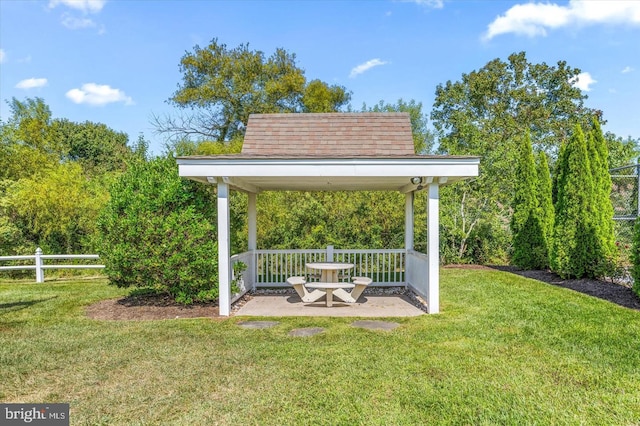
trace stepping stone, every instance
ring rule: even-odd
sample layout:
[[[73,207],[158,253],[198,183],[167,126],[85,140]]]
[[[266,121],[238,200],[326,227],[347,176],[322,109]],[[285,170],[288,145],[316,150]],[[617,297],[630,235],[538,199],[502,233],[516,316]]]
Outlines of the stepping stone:
[[[370,320],[359,320],[361,321],[356,321],[351,324],[353,327],[357,327],[372,330],[381,330],[390,331],[394,329],[400,325],[400,324],[393,322],[380,321]]]
[[[311,328],[306,328],[294,329],[289,332],[289,336],[298,337],[309,337],[324,332],[325,329],[320,327],[315,327]]]
[[[238,325],[244,328],[249,329],[263,329],[270,328],[275,326],[280,323],[276,321],[242,321],[244,322],[239,322]]]

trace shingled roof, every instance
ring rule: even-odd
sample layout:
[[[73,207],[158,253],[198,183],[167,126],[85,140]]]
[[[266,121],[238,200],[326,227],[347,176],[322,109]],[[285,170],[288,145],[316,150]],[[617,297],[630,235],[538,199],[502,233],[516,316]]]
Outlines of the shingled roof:
[[[301,114],[291,113],[289,114],[252,114],[249,118],[244,140],[242,152],[243,156],[279,156],[344,157],[382,157],[415,156],[409,113],[311,113]]]

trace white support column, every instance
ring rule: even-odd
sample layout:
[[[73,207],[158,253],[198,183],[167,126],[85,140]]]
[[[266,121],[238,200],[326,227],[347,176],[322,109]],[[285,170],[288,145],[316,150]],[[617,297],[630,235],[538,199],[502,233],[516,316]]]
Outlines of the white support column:
[[[231,304],[230,295],[230,283],[231,279],[230,266],[230,221],[229,198],[229,185],[225,183],[219,182],[217,186],[217,206],[218,228],[218,253],[219,275],[219,314],[222,316],[229,316]]]
[[[412,250],[414,243],[414,192],[409,192],[405,194],[405,250]]]
[[[255,193],[248,193],[248,250],[252,251],[256,250],[257,246],[257,208],[256,210],[257,194]]]
[[[255,251],[257,248],[257,194],[252,192],[248,193],[248,250],[251,254],[251,261],[247,264],[248,268],[245,274],[250,278],[244,282],[249,283],[251,288],[255,289],[256,283],[256,256]]]
[[[428,271],[427,296],[427,311],[431,314],[439,313],[439,183],[430,183],[428,189],[427,217],[428,235],[427,241]]]

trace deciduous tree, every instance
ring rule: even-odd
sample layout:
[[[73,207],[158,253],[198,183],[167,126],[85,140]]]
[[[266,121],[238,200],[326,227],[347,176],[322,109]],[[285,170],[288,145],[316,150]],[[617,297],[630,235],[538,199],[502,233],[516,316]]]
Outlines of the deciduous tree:
[[[128,135],[123,132],[118,132],[111,129],[104,124],[87,121],[78,123],[65,119],[54,119],[51,124],[49,131],[50,137],[58,140],[61,145],[62,151],[61,160],[78,162],[89,175],[99,175],[107,172],[122,171],[126,168],[126,163],[132,154],[132,150],[128,145]]]
[[[297,66],[295,55],[278,48],[269,58],[261,51],[250,50],[247,43],[231,49],[214,38],[206,48],[195,46],[192,52],[187,52],[180,61],[180,70],[183,75],[178,89],[169,100],[171,104],[190,111],[177,116],[155,117],[155,123],[158,131],[180,139],[190,137],[227,141],[243,134],[250,113],[317,112],[336,111],[349,102],[350,94],[342,86],[330,86],[315,79],[307,84],[303,70]]]
[[[9,103],[11,114],[7,121],[0,124],[0,231],[4,236],[1,244],[3,252],[24,254],[26,250],[40,245],[47,252],[68,253],[93,251],[93,239],[97,214],[108,197],[107,183],[112,173],[123,171],[126,161],[133,153],[127,145],[127,135],[113,130],[100,123],[75,123],[65,119],[54,119],[48,105],[40,98],[28,98],[23,101],[14,99]]]
[[[79,163],[70,162],[47,167],[35,178],[22,178],[14,182],[7,188],[6,201],[8,205],[7,211],[27,238],[43,248],[46,252],[65,253],[78,253],[92,246],[97,216],[108,198],[108,194],[101,182],[97,179],[87,180]]]
[[[411,100],[407,102],[400,98],[395,104],[386,103],[382,100],[372,107],[367,107],[366,103],[362,108],[362,112],[404,112],[409,113],[415,150],[416,154],[426,154],[432,152],[435,138],[433,131],[428,126],[428,115],[422,112],[422,103]]]
[[[562,60],[555,66],[529,63],[524,53],[510,55],[506,63],[499,59],[492,60],[479,70],[463,75],[460,81],[438,85],[431,118],[439,136],[439,153],[456,155],[477,155],[481,157],[480,176],[476,181],[460,183],[442,191],[442,205],[451,204],[456,207],[443,209],[443,216],[451,214],[456,217],[442,219],[450,227],[443,234],[443,239],[453,241],[461,257],[474,246],[474,233],[482,223],[491,224],[491,233],[499,241],[509,233],[506,225],[510,222],[509,210],[503,207],[511,205],[514,187],[515,142],[528,131],[535,151],[542,150],[555,155],[562,141],[566,139],[576,123],[585,124],[595,112],[584,107],[583,102],[586,96],[570,82],[580,73],[579,69],[570,67]],[[496,243],[494,251],[500,250]]]

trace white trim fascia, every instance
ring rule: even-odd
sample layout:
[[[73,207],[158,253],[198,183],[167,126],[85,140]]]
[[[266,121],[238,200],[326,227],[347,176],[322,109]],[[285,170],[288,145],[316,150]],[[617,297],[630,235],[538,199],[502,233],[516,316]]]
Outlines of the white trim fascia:
[[[478,176],[479,159],[467,160],[457,159],[453,161],[431,160],[414,161],[410,160],[401,161],[397,160],[381,161],[338,161],[300,160],[284,162],[276,160],[272,161],[257,160],[253,162],[249,161],[229,161],[221,160],[217,161],[205,160],[201,161],[187,160],[179,160],[179,175],[185,177],[217,176],[236,177],[255,177],[259,176],[270,177],[376,177],[424,176],[445,177],[474,177]]]
[[[183,166],[194,165],[227,166],[231,165],[236,166],[261,166],[265,165],[274,166],[292,166],[296,165],[311,166],[352,165],[373,165],[377,166],[384,165],[404,166],[417,165],[446,165],[450,166],[463,165],[479,165],[480,161],[480,157],[469,157],[417,158],[414,157],[410,158],[348,158],[340,159],[324,158],[320,159],[300,158],[291,159],[271,158],[181,158],[177,159],[177,164]]]

